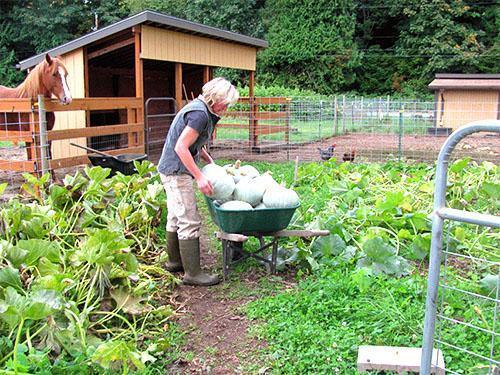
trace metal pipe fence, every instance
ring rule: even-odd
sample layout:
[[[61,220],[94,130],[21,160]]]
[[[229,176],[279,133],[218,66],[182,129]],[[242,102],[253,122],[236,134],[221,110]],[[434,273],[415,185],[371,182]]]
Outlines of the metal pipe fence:
[[[446,364],[446,372],[452,374],[472,373],[475,369],[481,373],[495,375],[499,374],[500,358],[500,332],[497,327],[497,319],[499,303],[500,275],[500,255],[497,248],[494,253],[482,253],[477,256],[451,250],[449,237],[451,222],[459,222],[477,226],[486,226],[488,231],[500,228],[500,216],[457,210],[446,207],[447,172],[451,154],[461,140],[478,132],[492,132],[500,134],[500,121],[491,120],[472,123],[459,129],[448,138],[442,147],[438,157],[436,175],[434,199],[434,211],[432,221],[432,235],[422,353],[421,366],[421,374],[428,375],[438,367],[436,360],[432,358],[433,349],[437,343],[437,349],[445,355],[451,351],[457,353],[478,365],[473,368],[465,369],[455,369],[452,362]],[[468,278],[479,278],[485,274],[491,276],[493,283],[493,294],[485,295],[467,287],[467,283],[455,283],[449,276],[450,270],[449,263],[460,264]],[[445,334],[446,325],[458,325],[462,327],[465,334],[473,335],[476,342],[489,343],[478,348],[472,341],[465,346],[457,342],[457,337],[450,337]],[[452,307],[453,303],[470,304],[472,313],[476,319],[469,316],[458,316]],[[447,236],[445,249],[443,250],[444,220],[448,220]]]

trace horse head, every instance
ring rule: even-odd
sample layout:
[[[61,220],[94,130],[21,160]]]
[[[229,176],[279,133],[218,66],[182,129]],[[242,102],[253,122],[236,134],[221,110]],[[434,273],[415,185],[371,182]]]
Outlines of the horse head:
[[[48,54],[46,54],[42,73],[41,80],[45,88],[50,95],[52,94],[56,96],[62,104],[71,104],[72,98],[66,79],[67,75],[68,75],[67,70],[61,59],[57,57],[53,58]]]

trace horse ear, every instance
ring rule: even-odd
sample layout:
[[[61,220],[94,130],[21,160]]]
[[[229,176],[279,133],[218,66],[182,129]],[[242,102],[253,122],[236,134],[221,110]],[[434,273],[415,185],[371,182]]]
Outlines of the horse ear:
[[[48,65],[51,65],[53,61],[50,55],[47,53],[45,57],[46,61],[47,61]]]

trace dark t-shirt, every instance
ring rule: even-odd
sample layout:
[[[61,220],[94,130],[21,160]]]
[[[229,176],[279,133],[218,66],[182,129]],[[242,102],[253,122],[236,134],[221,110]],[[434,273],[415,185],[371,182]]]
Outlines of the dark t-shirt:
[[[197,131],[199,135],[195,142],[188,148],[196,163],[199,161],[201,147],[208,142],[212,134],[214,126],[218,122],[220,118],[209,111],[203,101],[196,99],[187,105],[176,115],[168,133],[158,165],[158,171],[165,175],[189,173],[180,160],[174,149],[177,142],[184,128],[188,126]]]

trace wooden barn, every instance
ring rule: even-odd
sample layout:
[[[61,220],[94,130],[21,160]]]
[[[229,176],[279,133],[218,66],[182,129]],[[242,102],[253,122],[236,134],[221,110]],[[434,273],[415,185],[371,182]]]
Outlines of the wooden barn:
[[[248,72],[250,97],[253,96],[254,77],[257,51],[268,46],[266,41],[184,20],[151,11],[146,11],[47,51],[54,56],[61,56],[68,70],[68,82],[73,98],[113,98],[115,105],[99,106],[102,100],[88,107],[83,100],[79,107],[71,106],[74,110],[57,113],[55,130],[109,126],[124,124],[137,127],[147,123],[146,141],[148,152],[153,153],[160,151],[173,114],[189,100],[197,96],[201,91],[203,84],[212,78],[214,68],[219,67],[236,69]],[[86,154],[83,150],[69,146],[71,141],[103,150],[121,148],[127,141],[127,134],[112,134],[89,137],[88,129],[80,132],[84,137],[66,139],[62,136],[52,144],[53,158],[66,158]],[[45,52],[20,62],[18,67],[23,70],[30,69],[44,58]],[[134,145],[143,147],[144,139],[142,134]],[[127,102],[124,98],[134,98],[136,105],[131,101]],[[135,116],[131,121],[131,114],[134,110]]]
[[[500,119],[500,74],[436,74],[435,79],[428,85],[429,89],[435,92],[436,114],[436,128],[449,128],[453,130],[472,121],[488,119]]]

